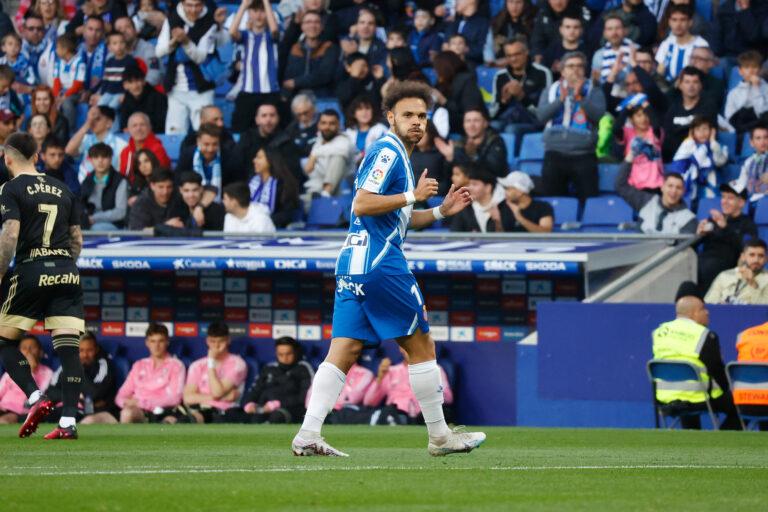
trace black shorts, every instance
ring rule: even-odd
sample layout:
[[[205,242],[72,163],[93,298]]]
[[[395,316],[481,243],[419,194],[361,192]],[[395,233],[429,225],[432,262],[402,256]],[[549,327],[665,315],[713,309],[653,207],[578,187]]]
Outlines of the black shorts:
[[[62,329],[75,329],[84,333],[83,293],[80,283],[80,275],[73,260],[63,258],[34,261],[20,264],[10,273],[5,276],[0,287],[0,326],[17,328],[26,331],[30,329],[40,320],[44,320],[45,330]]]

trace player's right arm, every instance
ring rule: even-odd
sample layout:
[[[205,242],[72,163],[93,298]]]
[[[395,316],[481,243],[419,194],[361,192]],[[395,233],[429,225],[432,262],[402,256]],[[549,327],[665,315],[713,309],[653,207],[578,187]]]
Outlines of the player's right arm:
[[[357,217],[366,216],[376,216],[385,214],[402,208],[413,203],[409,203],[408,193],[401,193],[390,195],[382,195],[367,189],[364,186],[358,189],[354,201],[354,212]],[[438,190],[438,184],[437,180],[427,177],[427,170],[425,169],[418,181],[417,185],[413,191],[415,202],[422,202],[436,195]]]
[[[76,260],[78,259],[82,249],[83,243],[83,237],[81,227],[78,225],[73,225],[69,227],[70,243],[70,249],[73,259]]]

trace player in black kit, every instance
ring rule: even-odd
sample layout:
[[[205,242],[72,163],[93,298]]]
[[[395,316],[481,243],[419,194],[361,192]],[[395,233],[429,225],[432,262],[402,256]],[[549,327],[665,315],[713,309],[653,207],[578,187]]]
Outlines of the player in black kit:
[[[19,338],[39,320],[43,318],[46,330],[51,330],[55,352],[61,361],[63,385],[63,408],[60,423],[45,439],[77,439],[75,419],[83,372],[79,357],[79,338],[84,330],[83,300],[79,274],[75,264],[83,244],[77,201],[63,182],[36,171],[37,143],[31,135],[17,132],[6,139],[4,161],[13,178],[0,188],[0,279],[0,359],[14,382],[28,395],[29,413],[19,432],[19,437],[27,437],[35,432],[40,421],[53,410],[53,404],[37,387],[27,362],[18,349]],[[15,266],[12,272],[7,271],[15,254]]]

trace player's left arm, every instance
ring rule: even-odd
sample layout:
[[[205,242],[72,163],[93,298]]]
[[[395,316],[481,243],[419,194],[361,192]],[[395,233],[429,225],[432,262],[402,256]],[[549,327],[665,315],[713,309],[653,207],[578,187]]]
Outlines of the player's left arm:
[[[83,237],[82,233],[81,226],[77,225],[71,225],[69,229],[70,241],[70,251],[74,260],[78,259],[83,247]]]
[[[19,235],[20,225],[20,220],[8,219],[3,223],[0,235],[0,280],[7,272],[11,261],[15,254]]]
[[[458,213],[468,206],[472,201],[470,193],[466,187],[462,187],[458,189],[453,184],[442,204],[438,207],[431,209],[413,211],[410,226],[415,229],[423,228],[430,225],[440,218],[449,217]]]

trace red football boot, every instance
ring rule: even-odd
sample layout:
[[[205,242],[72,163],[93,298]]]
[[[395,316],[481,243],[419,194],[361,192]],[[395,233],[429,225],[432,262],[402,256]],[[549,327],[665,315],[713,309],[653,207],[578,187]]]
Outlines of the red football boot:
[[[45,396],[41,396],[35,404],[31,406],[27,416],[19,431],[19,437],[24,438],[28,437],[35,433],[40,422],[54,410],[54,403]]]
[[[57,426],[54,430],[44,436],[45,440],[59,439],[76,440],[78,437],[77,429],[74,426],[70,427],[63,427]]]

